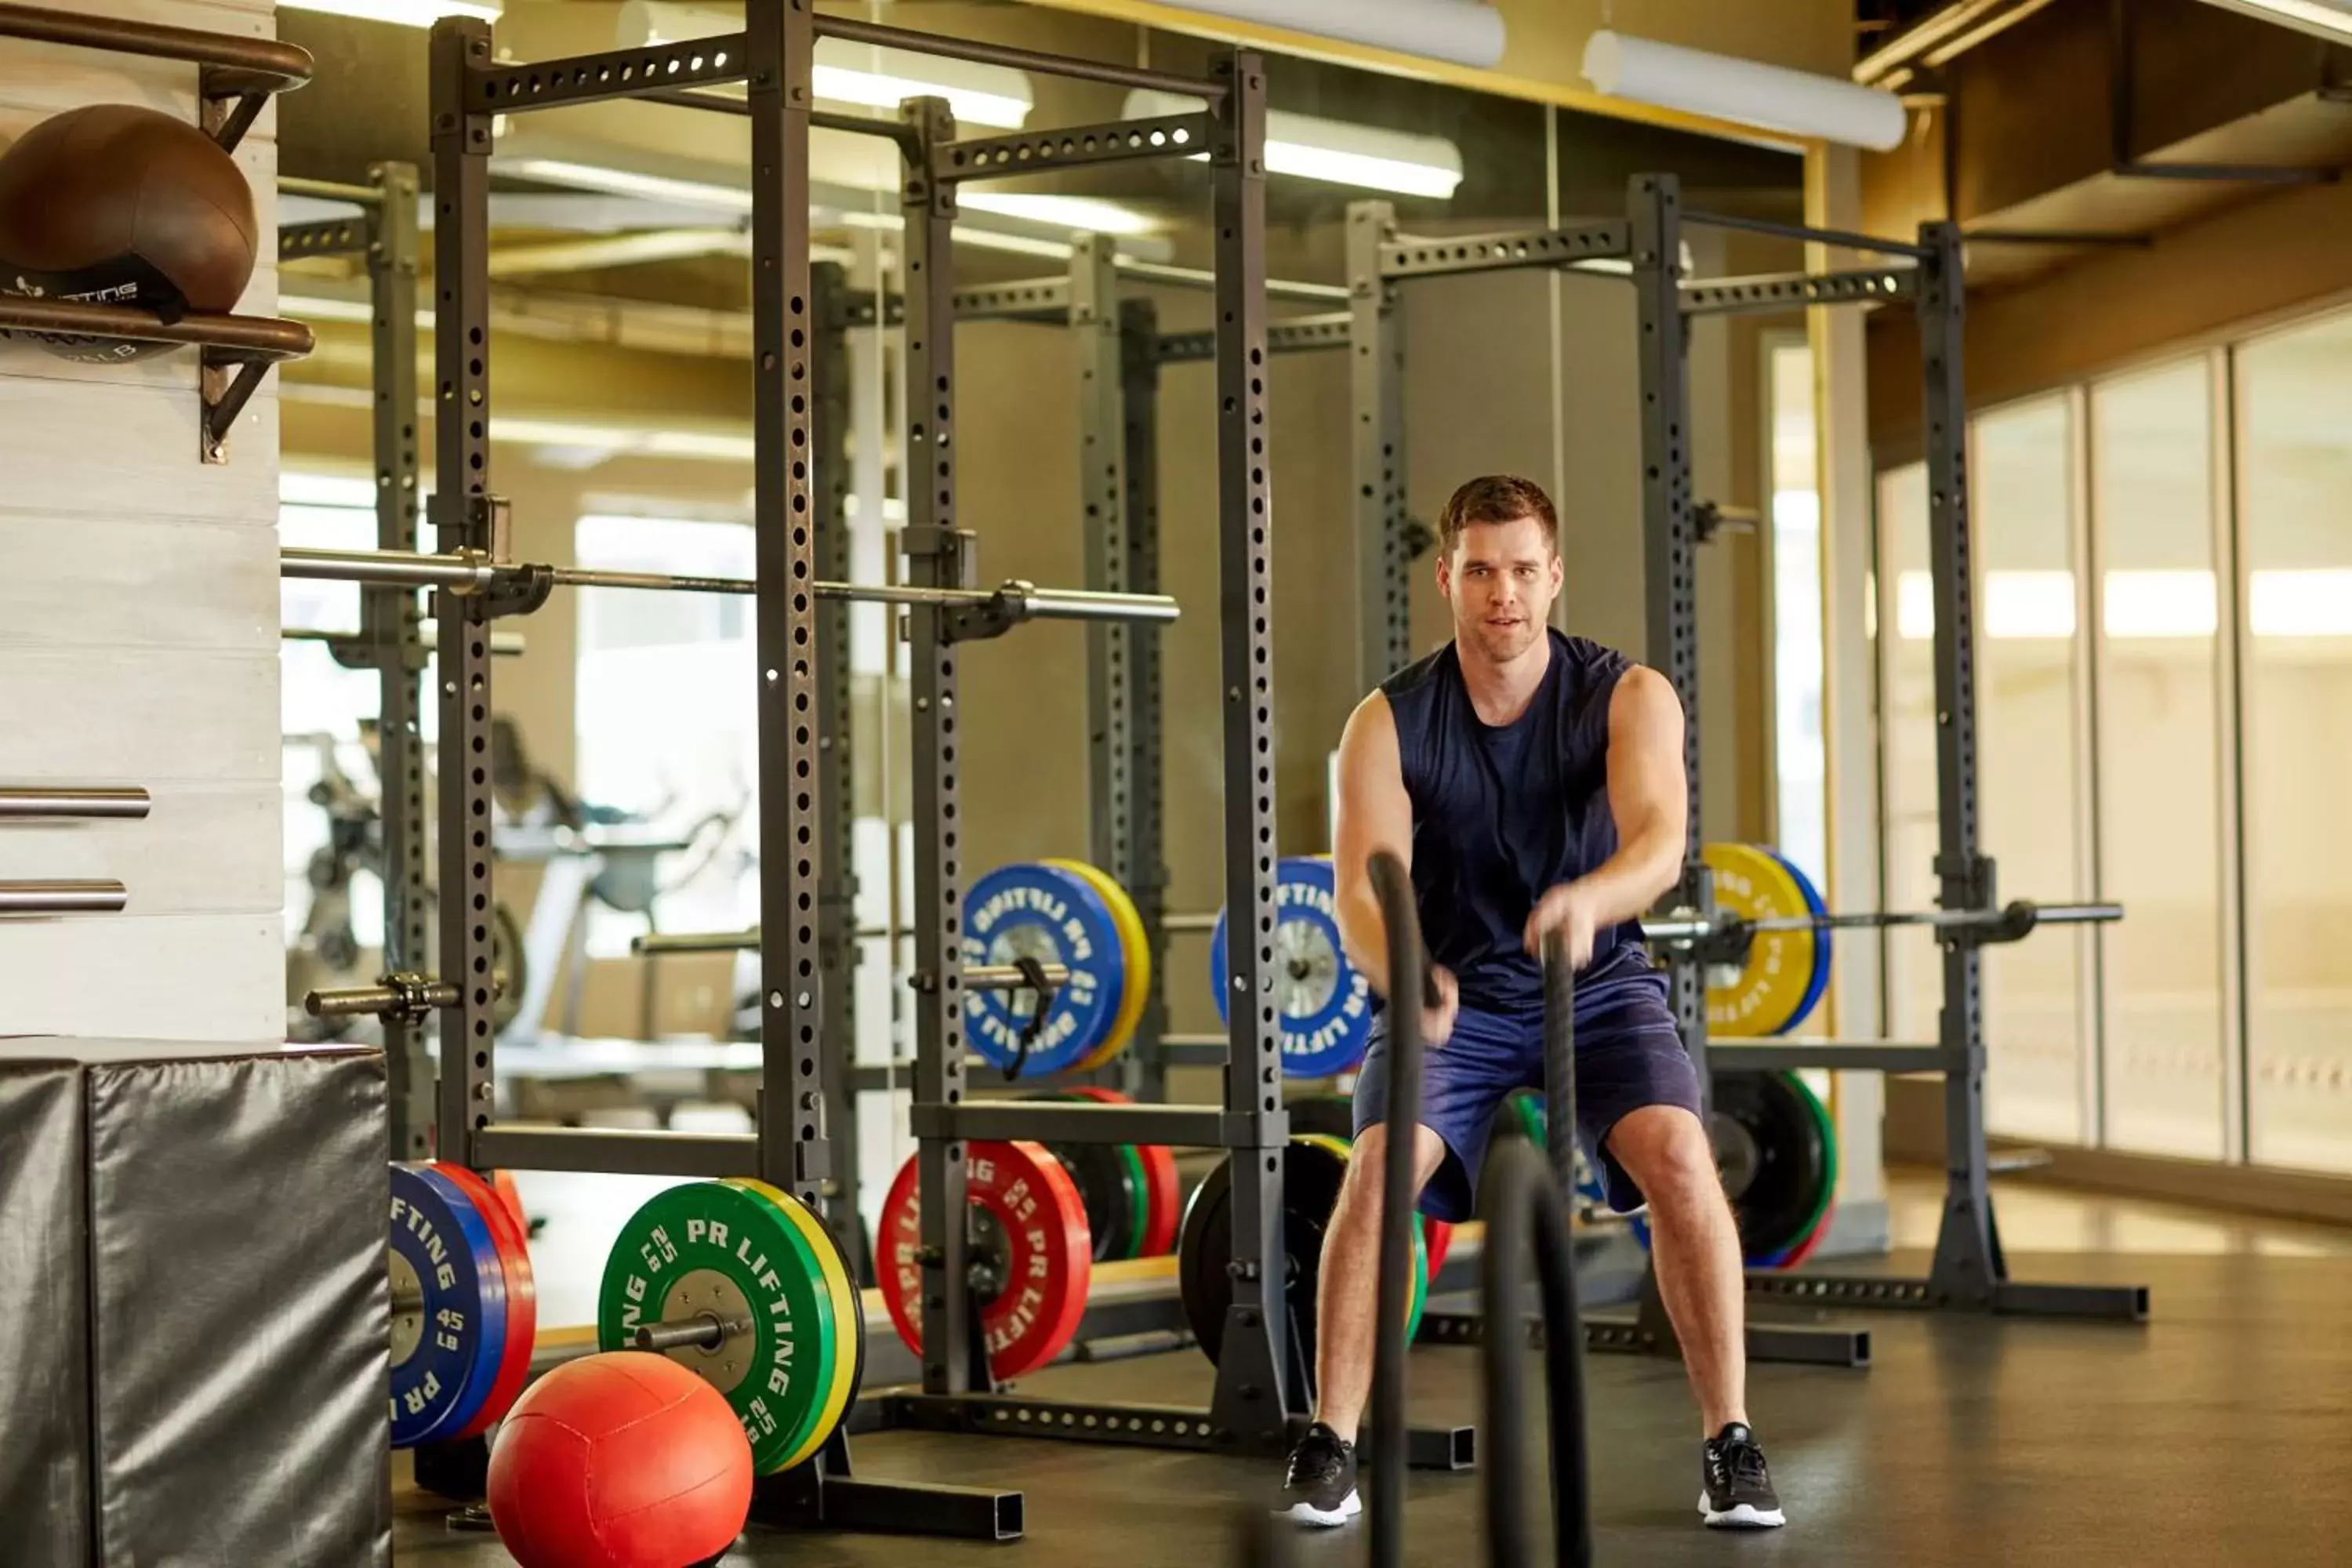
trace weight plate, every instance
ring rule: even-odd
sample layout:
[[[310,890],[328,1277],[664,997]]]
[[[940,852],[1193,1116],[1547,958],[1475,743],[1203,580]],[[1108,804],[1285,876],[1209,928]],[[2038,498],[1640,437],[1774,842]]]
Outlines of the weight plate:
[[[1178,1170],[1172,1151],[1165,1145],[1139,1145],[1136,1149],[1144,1167],[1150,1219],[1142,1235],[1139,1257],[1160,1257],[1173,1252],[1182,1207]]]
[[[517,1227],[528,1237],[533,1228],[522,1199],[518,1181],[512,1172],[501,1169],[493,1173],[490,1181],[494,1191],[507,1206]]]
[[[1812,980],[1818,945],[1814,931],[1810,930],[1758,931],[1753,935],[1748,963],[1737,972],[1711,971],[1707,1000],[1709,1032],[1727,1037],[1753,1037],[1784,1032],[1799,1016]],[[1702,858],[1713,871],[1716,903],[1721,910],[1752,920],[1809,917],[1813,911],[1797,880],[1771,852],[1745,843],[1720,843],[1705,846]]]
[[[1336,876],[1329,859],[1322,857],[1286,857],[1278,862],[1276,928],[1274,940],[1275,994],[1281,1032],[1282,1064],[1286,1077],[1328,1078],[1359,1065],[1369,1044],[1371,1013],[1370,986],[1345,956],[1335,912]],[[1213,932],[1211,962],[1212,982],[1221,1021],[1229,1018],[1226,914],[1221,910]]]
[[[1108,908],[1088,880],[1057,867],[1019,861],[990,871],[972,886],[963,905],[964,962],[970,965],[1005,965],[1023,956],[1067,967],[1069,979],[1055,994],[1042,1032],[1026,1057],[1023,1076],[1041,1077],[1075,1068],[1107,1037],[1122,1001],[1125,965],[1119,933]],[[1020,1035],[1035,1005],[1033,991],[970,987],[965,996],[966,1035],[972,1050],[1000,1068],[1020,1060]]]
[[[1819,1213],[1819,1196],[1828,1173],[1822,1130],[1805,1103],[1808,1097],[1791,1088],[1788,1074],[1727,1071],[1715,1076],[1714,1109],[1743,1127],[1756,1148],[1756,1176],[1733,1205],[1745,1259],[1757,1268],[1801,1241],[1805,1226]]]
[[[862,1353],[862,1306],[845,1260],[821,1219],[795,1196],[751,1178],[731,1178],[728,1181],[763,1202],[799,1232],[824,1280],[834,1327],[825,1394],[814,1422],[780,1468],[788,1469],[806,1461],[837,1428],[852,1400]]]
[[[1145,1211],[1149,1197],[1143,1162],[1133,1145],[1046,1144],[1079,1189],[1092,1237],[1092,1259],[1097,1262],[1137,1258],[1149,1215]],[[1128,1096],[1101,1086],[1076,1086],[1066,1090],[1040,1092],[1034,1098],[1046,1100],[1129,1103]]]
[[[504,1288],[507,1317],[504,1349],[486,1400],[472,1418],[450,1436],[459,1438],[480,1435],[507,1414],[527,1382],[536,1333],[536,1289],[525,1233],[516,1214],[495,1188],[466,1166],[437,1162],[429,1168],[456,1184],[486,1219],[493,1239]]]
[[[395,1163],[390,1167],[390,1233],[388,1264],[394,1294],[417,1293],[418,1308],[393,1313],[390,1419],[392,1446],[404,1448],[457,1431],[484,1406],[496,1382],[506,1348],[505,1280],[489,1222],[461,1188],[425,1167]]]
[[[1102,898],[1118,932],[1124,965],[1121,993],[1109,1033],[1082,1062],[1082,1068],[1100,1067],[1117,1057],[1130,1041],[1149,997],[1151,980],[1150,942],[1139,911],[1122,886],[1107,873],[1086,862],[1053,858],[1044,863],[1068,870],[1086,879]]]
[[[1775,1268],[1792,1268],[1813,1254],[1827,1233],[1833,1212],[1839,1166],[1837,1132],[1828,1110],[1801,1076],[1795,1073],[1781,1074],[1793,1092],[1801,1097],[1820,1132],[1825,1152],[1824,1167],[1815,1212],[1809,1217],[1802,1233],[1789,1247],[1769,1258],[1761,1267]]]
[[[1295,1137],[1285,1147],[1282,1167],[1286,1293],[1301,1346],[1310,1366],[1314,1356],[1317,1290],[1325,1228],[1344,1181],[1345,1163],[1326,1147]],[[1232,1175],[1230,1159],[1219,1163],[1195,1189],[1186,1207],[1180,1244],[1178,1270],[1181,1300],[1198,1344],[1212,1362],[1217,1362],[1233,1292],[1228,1266],[1232,1259]]]
[[[1059,1163],[1040,1143],[1015,1142],[967,1144],[968,1255],[992,1377],[1003,1384],[1045,1365],[1070,1342],[1084,1313],[1091,1280],[1091,1239],[1078,1191]],[[918,1159],[908,1159],[895,1179],[881,1213],[882,1256],[877,1261],[882,1294],[901,1339],[919,1355],[923,1351],[919,1302],[924,1279],[918,1258],[922,1244]]]
[[[1301,1135],[1319,1133],[1331,1135],[1351,1143],[1354,1132],[1352,1096],[1340,1094],[1314,1094],[1291,1099],[1286,1104],[1293,1133]]]
[[[1422,1215],[1424,1248],[1427,1255],[1427,1273],[1433,1284],[1440,1273],[1449,1252],[1454,1227],[1451,1223]]]
[[[1814,930],[1815,944],[1813,969],[1803,997],[1781,1033],[1792,1032],[1804,1022],[1821,1000],[1830,978],[1832,963],[1832,930],[1824,925]],[[1811,914],[1826,916],[1826,905],[1819,891],[1802,869],[1776,848],[1767,848],[1798,887]]]
[[[684,1346],[665,1352],[725,1394],[750,1441],[757,1473],[779,1471],[815,1422],[833,1387],[834,1308],[818,1263],[790,1220],[752,1191],[716,1180],[670,1187],[649,1199],[622,1226],[605,1267],[599,1299],[598,1339],[601,1351],[627,1349],[638,1326],[700,1317],[748,1321],[749,1330],[717,1347]]]

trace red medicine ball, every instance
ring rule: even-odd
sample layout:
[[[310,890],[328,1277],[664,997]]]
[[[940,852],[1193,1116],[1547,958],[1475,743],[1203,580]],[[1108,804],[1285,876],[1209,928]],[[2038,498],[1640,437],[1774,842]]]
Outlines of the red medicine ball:
[[[250,188],[232,156],[194,124],[152,110],[122,105],[95,105],[61,113],[35,126],[0,155],[0,292],[138,307],[173,322],[188,312],[226,312],[234,310],[255,268],[259,231]],[[61,358],[99,363],[127,361],[171,352],[175,345],[31,333]]]
[[[562,1364],[527,1390],[501,1426],[489,1462],[487,1497],[498,1534],[522,1568],[681,1568],[719,1557],[741,1532],[749,1513],[754,1473],[750,1444],[725,1397],[685,1367],[659,1354],[617,1351]]]

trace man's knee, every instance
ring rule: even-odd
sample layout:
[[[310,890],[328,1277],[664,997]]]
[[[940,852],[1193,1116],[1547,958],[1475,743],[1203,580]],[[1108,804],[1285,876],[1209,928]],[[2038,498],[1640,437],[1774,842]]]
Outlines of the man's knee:
[[[1631,1113],[1620,1122],[1610,1137],[1611,1151],[1637,1184],[1654,1211],[1723,1201],[1721,1184],[1710,1143],[1696,1118],[1679,1106],[1650,1106]]]
[[[1375,1123],[1363,1129],[1352,1144],[1345,1184],[1360,1201],[1377,1205],[1384,1188],[1388,1132],[1386,1124]],[[1416,1198],[1442,1163],[1446,1148],[1442,1139],[1426,1125],[1415,1125],[1413,1191]]]

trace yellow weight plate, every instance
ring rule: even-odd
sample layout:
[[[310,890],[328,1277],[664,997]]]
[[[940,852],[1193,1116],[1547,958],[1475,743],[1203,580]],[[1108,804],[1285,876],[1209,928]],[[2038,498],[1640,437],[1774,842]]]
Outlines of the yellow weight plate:
[[[1736,973],[1710,968],[1706,1011],[1710,1033],[1728,1037],[1756,1037],[1784,1032],[1808,1004],[1816,961],[1817,932],[1808,930],[1756,932],[1747,964]],[[1764,849],[1744,843],[1706,845],[1702,857],[1714,874],[1715,899],[1719,910],[1752,920],[1809,917],[1813,913],[1801,887],[1781,861]]]
[[[1125,974],[1120,1002],[1111,1029],[1102,1044],[1080,1061],[1076,1070],[1087,1070],[1105,1065],[1124,1049],[1133,1035],[1149,994],[1150,984],[1150,946],[1139,915],[1129,897],[1116,880],[1092,865],[1072,859],[1051,858],[1044,862],[1079,875],[1097,889],[1108,908],[1120,938]]]
[[[846,1272],[837,1267],[838,1252],[817,1217],[794,1196],[752,1178],[728,1178],[728,1183],[762,1198],[797,1228],[821,1262],[836,1326],[832,1370],[824,1401],[817,1419],[804,1441],[787,1455],[778,1472],[794,1468],[814,1454],[839,1426],[856,1382],[857,1340],[863,1334],[862,1302]]]

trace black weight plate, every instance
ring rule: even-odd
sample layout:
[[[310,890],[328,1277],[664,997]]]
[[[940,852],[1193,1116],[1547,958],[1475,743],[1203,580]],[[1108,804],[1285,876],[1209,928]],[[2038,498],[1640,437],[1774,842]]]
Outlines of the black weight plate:
[[[1776,1255],[1797,1242],[1811,1221],[1822,1184],[1829,1179],[1828,1160],[1818,1121],[1780,1074],[1730,1071],[1716,1075],[1714,1110],[1746,1132],[1755,1150],[1753,1176],[1733,1203],[1744,1255],[1751,1264]]]
[[[1292,1133],[1300,1135],[1327,1134],[1351,1142],[1354,1135],[1352,1097],[1335,1093],[1297,1097],[1286,1101]]]
[[[1282,1172],[1286,1293],[1303,1353],[1311,1367],[1314,1358],[1317,1291],[1324,1235],[1346,1174],[1346,1161],[1326,1148],[1295,1139],[1285,1149]],[[1220,1163],[1194,1191],[1186,1210],[1180,1243],[1179,1282],[1184,1310],[1201,1348],[1213,1363],[1218,1358],[1234,1288],[1227,1268],[1232,1257],[1232,1187],[1230,1162]]]
[[[1076,1184],[1091,1232],[1093,1260],[1124,1259],[1135,1255],[1139,1213],[1138,1195],[1133,1187],[1133,1170],[1116,1144],[1054,1144],[1047,1147]]]

